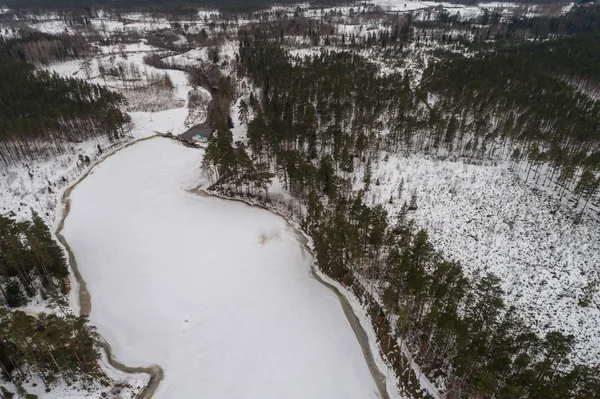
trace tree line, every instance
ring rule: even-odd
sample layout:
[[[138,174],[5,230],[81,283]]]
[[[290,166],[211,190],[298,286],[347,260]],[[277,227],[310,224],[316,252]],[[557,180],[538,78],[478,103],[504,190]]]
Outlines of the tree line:
[[[468,138],[457,134],[466,110],[445,102],[448,97],[440,95],[444,102],[441,107],[427,107],[426,91],[411,88],[409,73],[379,74],[375,65],[355,53],[325,51],[308,58],[290,57],[273,38],[241,32],[238,75],[249,77],[259,89],[240,104],[240,114],[248,123],[248,147],[234,144],[227,126],[220,129],[206,151],[205,167],[216,171],[215,189],[242,195],[258,195],[267,201],[268,173],[276,174],[303,207],[290,205],[315,243],[315,254],[319,265],[327,274],[341,282],[365,299],[378,330],[380,346],[401,377],[406,375],[407,361],[400,355],[402,346],[407,347],[430,377],[441,375],[446,384],[446,397],[553,398],[597,398],[600,370],[589,366],[568,364],[575,337],[553,331],[538,337],[503,300],[499,280],[494,274],[468,278],[457,263],[448,261],[434,249],[425,232],[417,229],[410,220],[410,212],[417,204],[401,204],[397,215],[388,215],[382,206],[368,206],[363,198],[375,183],[370,176],[370,160],[382,150],[419,151],[452,144],[475,155],[484,145],[487,127],[480,119],[472,119],[479,131]],[[381,289],[381,305],[358,283],[358,279],[375,282]],[[353,190],[353,179],[358,166],[365,170],[361,192]],[[595,140],[594,134],[570,130],[572,142]],[[555,132],[560,139],[569,140],[569,132]],[[505,109],[497,108],[493,116],[498,117]],[[443,119],[443,129],[432,129]],[[519,143],[521,134],[509,138]],[[555,115],[541,108],[547,118]],[[428,71],[429,86],[435,84]],[[541,141],[540,134],[532,132],[533,137]],[[495,79],[482,73],[482,79]],[[448,87],[456,84],[446,78]],[[258,175],[251,173],[257,170],[266,171]]]
[[[77,34],[70,35],[65,33],[56,36],[35,31],[21,31],[19,38],[13,38],[7,39],[0,37],[0,46],[1,52],[5,53],[10,57],[15,60],[32,64],[40,64],[47,65],[53,62],[82,58],[90,55],[92,51],[84,36]]]
[[[53,239],[48,228],[40,217],[34,213],[31,221],[16,221],[8,217],[0,216],[0,279],[0,291],[9,307],[18,307],[24,305],[29,299],[39,294],[44,297],[60,295],[65,295],[68,290],[68,269],[66,260],[62,250]]]
[[[69,289],[68,268],[63,251],[54,240],[50,231],[41,218],[34,213],[31,221],[17,221],[8,216],[0,216],[0,378],[13,382],[23,396],[26,396],[20,384],[33,375],[39,377],[48,390],[53,382],[60,380],[68,382],[97,379],[103,376],[98,363],[100,355],[94,329],[88,324],[86,318],[73,316],[68,309],[66,298]],[[120,109],[124,104],[123,97],[103,87],[72,78],[63,78],[35,68],[31,63],[45,63],[84,55],[86,46],[78,38],[63,36],[59,37],[37,34],[33,34],[22,38],[0,42],[0,163],[4,166],[21,163],[44,156],[55,156],[69,148],[75,142],[101,137],[117,140],[124,136],[124,125],[129,119]],[[17,309],[28,304],[34,298],[43,300],[54,309],[55,314],[40,313],[29,315]]]
[[[85,317],[76,317],[71,315],[63,316],[42,313],[35,316],[28,315],[21,311],[11,311],[0,307],[0,377],[14,383],[18,387],[21,382],[26,380],[33,375],[39,377],[47,389],[53,383],[62,379],[67,382],[81,381],[82,377],[91,380],[98,379],[103,375],[98,364],[100,357],[94,328],[89,325]]]
[[[129,0],[125,2],[117,2],[106,0],[5,0],[8,8],[20,10],[31,10],[41,12],[49,10],[82,10],[87,10],[101,8],[116,9],[122,11],[146,11],[151,10],[155,12],[183,12],[187,9],[191,14],[199,7],[216,8],[225,11],[254,11],[264,9],[276,4],[297,4],[297,0],[253,0],[249,1],[245,0]],[[343,4],[347,1],[337,0],[314,0],[309,2],[315,5],[330,5]]]
[[[435,251],[425,231],[416,229],[409,216],[408,205],[404,204],[390,224],[382,206],[368,207],[359,194],[331,200],[335,207],[323,206],[318,199],[309,200],[305,226],[314,239],[318,264],[325,272],[349,286],[358,285],[357,277],[380,283],[383,288],[381,299],[385,310],[382,314],[375,312],[372,318],[382,324],[384,333],[378,335],[381,347],[400,375],[405,374],[409,365],[400,357],[401,347],[405,346],[428,377],[443,377],[446,398],[494,397],[499,398],[597,398],[600,385],[600,368],[569,364],[569,356],[573,349],[574,337],[557,331],[551,331],[540,337],[531,330],[515,311],[504,303],[499,278],[490,274],[467,279],[458,263],[449,261]]]
[[[69,290],[68,267],[63,251],[53,239],[49,229],[38,215],[33,213],[32,221],[16,221],[10,217],[0,216],[0,299],[4,304],[0,303],[0,376],[18,385],[33,374],[39,377],[46,386],[60,379],[72,382],[82,377],[92,379],[99,378],[102,374],[98,366],[99,354],[94,328],[88,325],[86,317],[74,317],[67,309],[65,298]],[[57,310],[56,314],[37,313],[34,317],[16,309],[27,304],[32,298],[41,298],[54,305]]]
[[[123,96],[104,87],[73,78],[66,78],[41,70],[37,70],[31,65],[16,61],[6,56],[0,56],[0,121],[0,164],[9,165],[25,160],[30,160],[42,155],[53,155],[64,152],[71,144],[92,138],[106,137],[113,142],[125,136],[124,124],[129,121],[129,117],[121,111],[125,101]]]
[[[578,201],[583,198],[586,203],[596,198],[600,184],[596,176],[600,170],[600,140],[596,122],[600,116],[600,101],[573,86],[566,79],[579,76],[576,69],[569,69],[574,61],[552,61],[561,58],[576,59],[577,46],[569,47],[560,42],[543,45],[544,51],[537,46],[487,53],[468,58],[447,53],[439,54],[443,60],[427,68],[423,75],[422,96],[436,96],[436,105],[429,110],[429,137],[427,141],[437,151],[442,149],[451,154],[465,155],[476,154],[480,157],[495,155],[517,162],[528,160],[526,180],[533,171],[535,185],[555,183],[561,190],[561,198],[567,188]],[[586,81],[595,81],[595,69],[586,69]],[[595,38],[592,43],[599,43]]]

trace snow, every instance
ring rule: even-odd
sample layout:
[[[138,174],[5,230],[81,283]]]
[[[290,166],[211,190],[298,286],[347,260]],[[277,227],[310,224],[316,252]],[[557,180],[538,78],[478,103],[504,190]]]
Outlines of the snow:
[[[155,53],[158,49],[148,45],[144,42],[138,42],[125,45],[111,46],[98,46],[102,55],[93,60],[90,64],[90,78],[86,79],[82,60],[76,60],[58,63],[49,66],[45,69],[63,76],[81,78],[95,84],[104,85],[114,90],[129,94],[136,95],[137,86],[133,89],[125,87],[120,79],[108,76],[102,78],[99,73],[99,64],[106,64],[110,66],[123,65],[132,66],[141,71],[139,86],[143,89],[145,84],[145,79],[152,75],[159,75],[168,74],[174,86],[170,109],[165,109],[155,112],[129,112],[134,125],[134,137],[143,137],[154,132],[178,135],[186,131],[190,126],[185,122],[188,115],[188,94],[191,89],[187,77],[187,73],[179,70],[167,69],[159,69],[146,65],[143,60],[146,55]],[[145,102],[143,96],[148,97],[148,93],[140,93],[141,103]],[[147,109],[153,108],[153,102],[149,102]],[[146,97],[146,101],[153,100]],[[165,101],[168,107],[169,101]]]
[[[234,142],[240,141],[245,143],[247,136],[247,126],[242,119],[240,113],[240,108],[239,108],[241,101],[249,102],[249,95],[247,96],[240,96],[234,103],[231,107],[231,116],[234,127],[231,130]]]
[[[416,10],[425,9],[433,6],[433,7],[440,4],[436,3],[432,3],[435,5],[427,4],[425,2],[421,2],[398,0],[375,0],[372,4],[379,6],[384,10],[393,12],[412,11]]]
[[[369,35],[375,34],[379,34],[382,32],[389,31],[392,29],[388,26],[383,26],[375,23],[367,24],[340,24],[336,25],[338,36],[343,34],[348,37],[352,35],[356,37],[361,37],[365,38]]]
[[[73,143],[66,153],[30,162],[23,162],[18,165],[4,167],[0,172],[0,214],[14,214],[21,219],[30,219],[32,208],[51,226],[54,222],[54,217],[59,198],[59,191],[69,183],[85,172],[87,166],[79,161],[79,156],[88,156],[92,162],[101,156],[98,152],[98,144],[104,151],[112,145],[107,139],[94,139],[81,143]]]
[[[439,392],[437,388],[427,377],[421,370],[418,364],[414,360],[410,351],[404,342],[400,339],[398,339],[396,344],[400,345],[402,353],[408,360],[411,368],[418,379],[421,389],[425,390],[425,391],[435,399],[442,399],[443,397]]]
[[[142,41],[134,44],[114,46],[98,46],[102,55],[89,62],[89,78],[84,71],[84,64],[87,60],[75,60],[57,63],[46,67],[48,71],[67,77],[76,77],[94,84],[104,85],[113,89],[120,90],[143,87],[151,76],[168,74],[174,85],[174,98],[180,100],[185,103],[189,89],[186,72],[169,69],[159,69],[145,64],[143,60],[145,56],[159,51],[159,49],[148,45]],[[137,81],[124,83],[120,78],[105,75],[103,78],[100,74],[100,65],[111,68],[121,67],[125,70],[136,69],[140,74]]]
[[[132,120],[130,136],[122,141],[111,143],[105,138],[92,139],[81,143],[72,143],[65,153],[5,167],[0,172],[0,214],[15,215],[19,219],[30,219],[32,210],[36,211],[49,226],[57,227],[57,221],[61,218],[62,210],[59,205],[61,196],[66,188],[89,170],[91,165],[117,150],[133,140],[143,139],[158,133],[167,133],[180,134],[189,128],[184,124],[188,116],[187,95],[189,88],[186,74],[180,71],[166,70],[175,86],[173,97],[185,106],[157,112],[129,112]],[[106,387],[102,385],[68,386],[62,382],[54,385],[47,393],[41,381],[33,380],[24,388],[42,398],[55,399],[53,398],[112,397],[126,398],[133,397],[147,382],[149,376],[125,374],[101,362],[102,369],[111,380]],[[65,76],[79,75],[84,78],[80,60],[52,65],[49,69]],[[128,57],[129,61],[141,65],[145,54],[153,49],[142,43],[125,46],[124,52],[136,52]],[[21,310],[33,315],[41,311],[54,313],[58,311],[48,303],[38,298]],[[71,310],[77,314],[79,310],[77,290],[73,289],[69,296]],[[91,160],[89,164],[80,161],[80,157],[87,157]],[[72,287],[76,287],[77,283],[71,274],[70,282]],[[104,84],[104,80],[91,78],[92,82]],[[14,391],[14,387],[4,384],[7,389]],[[98,152],[98,146],[102,147],[102,152]],[[146,70],[155,69],[147,66]],[[197,108],[199,114],[203,110]]]
[[[369,315],[365,307],[353,293],[336,281],[332,279],[318,270],[319,277],[329,284],[335,287],[346,299],[350,305],[353,311],[367,335],[371,352],[374,356],[375,361],[380,371],[385,378],[387,391],[388,395],[393,399],[400,399],[400,395],[398,391],[395,372],[389,364],[385,362],[381,355],[381,351],[377,342],[377,334],[374,329]],[[307,236],[309,246],[314,252],[314,243],[311,238]],[[425,376],[422,376],[422,379],[431,385]],[[435,392],[433,386],[431,392]],[[439,399],[437,396],[433,399]]]
[[[150,13],[138,14],[140,13],[125,13],[121,14],[121,19],[117,20],[116,17],[105,17],[103,12],[99,12],[98,17],[91,17],[89,20],[96,33],[100,33],[107,37],[118,32],[122,32],[135,31],[142,34],[148,32],[159,29],[167,29],[171,28],[170,22],[165,18],[153,18]],[[35,15],[31,21],[14,21],[19,24],[25,22],[32,28],[45,33],[58,34],[65,32],[72,33],[79,32],[85,35],[91,32],[87,26],[79,25],[71,26],[58,13],[48,13],[44,15]]]
[[[407,157],[390,154],[387,163],[383,157],[372,165],[373,175],[371,189],[367,196],[370,202],[384,205],[393,217],[404,201],[409,201],[413,191],[417,196],[417,210],[411,214],[418,226],[427,231],[435,247],[452,259],[459,261],[468,276],[473,276],[486,271],[492,272],[501,278],[507,304],[515,306],[525,321],[539,333],[556,330],[575,335],[576,341],[573,359],[588,364],[597,364],[600,360],[600,295],[596,290],[588,307],[581,307],[579,302],[590,288],[599,281],[600,245],[600,225],[587,219],[575,226],[566,208],[557,209],[555,201],[549,200],[545,193],[535,192],[528,186],[518,181],[508,164],[490,165],[474,165],[418,155]],[[362,188],[362,179],[357,180],[356,189]],[[404,188],[400,196],[398,187],[402,180]],[[391,195],[394,204],[387,204]],[[378,178],[381,185],[375,185]]]
[[[146,43],[141,41],[136,43],[126,43],[111,45],[107,45],[97,46],[102,54],[120,54],[125,53],[148,52],[155,52],[161,50]]]
[[[112,144],[103,138],[73,145],[69,152],[46,159],[41,159],[25,164],[8,167],[2,170],[0,181],[0,214],[14,214],[20,220],[31,218],[31,210],[36,211],[54,231],[62,214],[62,209],[59,205],[60,199],[66,188],[89,170],[89,165],[79,162],[79,155],[89,156],[91,163],[102,159],[125,145],[128,140]],[[128,374],[112,368],[107,362],[104,354],[100,364],[101,368],[107,377],[105,383],[80,381],[73,384],[59,381],[51,385],[47,391],[41,379],[34,376],[22,385],[26,391],[45,399],[78,398],[134,398],[148,382],[148,375]],[[62,314],[58,307],[38,296],[31,301],[24,307],[17,309],[35,317],[39,312]],[[69,281],[72,289],[69,294],[70,311],[74,314],[79,314],[79,308],[77,290],[78,284],[70,269]],[[141,139],[152,133],[142,128],[137,128],[132,131],[135,139]],[[15,392],[15,386],[0,379],[0,385],[11,392]],[[98,153],[97,145],[102,147],[103,153]]]
[[[157,138],[135,144],[103,162],[73,191],[71,212],[66,221],[64,233],[73,250],[92,297],[91,321],[111,345],[116,358],[129,365],[159,364],[166,372],[156,396],[160,398],[202,397],[207,398],[376,398],[378,394],[360,347],[334,293],[311,278],[309,271],[313,260],[302,248],[293,229],[281,218],[268,212],[242,204],[197,195],[185,190],[203,182],[199,177],[202,152],[184,147],[175,142]]]
[[[487,2],[485,3],[481,3],[480,2],[479,7],[487,9],[506,9],[522,7],[522,5],[520,4],[508,2]]]
[[[480,4],[477,6],[468,6],[460,4],[454,4],[446,2],[422,1],[386,0],[374,0],[373,4],[381,7],[384,11],[397,13],[400,12],[410,12],[424,10],[429,10],[437,8],[441,8],[452,14],[460,13],[463,19],[473,18],[483,14],[483,8],[494,8],[499,7],[501,3],[487,4]]]
[[[302,59],[308,57],[313,57],[318,56],[323,52],[323,47],[319,46],[312,46],[314,47],[300,48],[291,48],[287,50],[291,57]],[[291,62],[296,62],[293,58]]]
[[[42,379],[36,376],[32,373],[21,385],[26,392],[40,399],[92,399],[109,398],[130,399],[137,398],[139,394],[148,382],[149,378],[146,374],[126,374],[110,367],[104,352],[99,363],[102,371],[113,381],[109,383],[105,378],[103,383],[99,381],[90,382],[82,379],[74,382],[68,382],[60,380],[50,384],[47,389]],[[0,387],[4,387],[7,391],[13,393],[18,398],[16,387],[0,378]]]
[[[152,131],[159,133],[171,133],[175,135],[179,135],[189,129],[185,126],[185,119],[188,113],[188,109],[184,107],[154,113],[144,112],[132,112],[130,115],[137,129],[147,132]]]
[[[180,67],[197,66],[204,64],[211,64],[212,60],[209,56],[208,51],[211,47],[200,47],[181,54],[173,55],[164,59],[165,64],[173,64]],[[239,43],[236,41],[229,40],[218,46],[219,56],[219,60],[218,64],[221,68],[221,72],[225,75],[231,75],[235,73],[234,62],[239,52]]]
[[[390,194],[395,192],[400,178],[405,178],[405,188],[402,200],[407,199],[413,190],[417,191],[419,208],[413,215],[419,225],[427,230],[436,246],[448,256],[461,262],[467,273],[474,276],[479,270],[491,271],[502,277],[508,304],[515,304],[538,332],[556,329],[577,335],[575,360],[596,364],[600,361],[600,298],[597,292],[590,307],[584,308],[577,305],[585,289],[599,280],[597,267],[600,254],[597,228],[588,224],[572,226],[568,217],[560,211],[553,215],[545,198],[519,185],[504,164],[498,167],[480,167],[429,159],[392,157],[387,164],[382,161],[374,167],[374,179],[381,176],[381,186],[372,186],[371,201],[384,204],[392,213],[402,202],[394,193],[394,205],[387,204]],[[49,159],[3,169],[0,174],[0,214],[15,212],[19,218],[28,218],[32,207],[49,223],[53,223],[57,204],[63,189],[90,168],[78,162],[78,154],[88,155],[92,163],[124,143],[111,144],[104,140],[93,140],[83,143],[73,144],[68,153]],[[196,335],[198,327],[211,317],[207,323],[226,329],[224,321],[218,320],[217,313],[199,313],[202,309],[185,310],[185,317],[166,314],[166,305],[155,321],[128,321],[132,314],[115,312],[127,322],[115,332],[109,342],[121,342],[121,351],[115,349],[118,360],[131,359],[132,365],[157,363],[166,368],[167,378],[161,389],[164,397],[181,394],[178,387],[186,384],[171,379],[169,368],[179,370],[189,365],[182,358],[182,351],[175,345],[177,325],[192,334],[208,341],[196,343],[186,336],[179,341],[194,350],[203,345],[214,345],[215,336]],[[205,118],[203,110],[188,109],[187,98],[190,89],[184,71],[166,70],[176,87],[172,95],[175,107],[158,112],[129,112],[133,122],[131,134],[135,138],[147,137],[157,132],[179,134],[185,131],[193,121],[200,122]],[[145,77],[152,73],[166,73],[143,64],[144,55],[162,51],[143,42],[99,47],[100,53],[91,64],[91,82],[105,85],[119,91],[132,91],[118,79],[99,77],[98,62],[138,66]],[[462,19],[477,17],[486,9],[510,14],[522,6],[512,3],[488,3],[471,6],[423,1],[375,0],[384,10],[397,13],[413,11],[418,15],[430,14],[426,10],[440,6],[452,14],[460,13]],[[149,14],[123,14],[125,22],[103,17],[91,18],[92,25],[107,36],[112,32],[134,30],[142,33],[171,26],[166,19],[153,20]],[[182,265],[191,269],[194,256],[204,258],[205,245],[198,234],[183,234],[172,226],[171,232],[149,237],[139,230],[134,233],[149,240],[151,249],[163,247],[155,240],[166,235],[184,239],[189,247],[182,248],[183,243],[176,243],[178,249],[177,258],[188,257]],[[413,71],[413,84],[418,84],[428,55],[416,53],[401,66],[391,66],[384,60],[372,58],[381,68],[381,73]],[[196,65],[201,62],[211,62],[205,47],[167,58],[179,66]],[[35,29],[51,33],[72,32],[81,29],[69,27],[55,15],[49,15],[33,25]],[[388,29],[381,25],[367,21],[359,24],[335,24],[337,32],[362,36],[374,29]],[[233,73],[232,63],[237,53],[237,42],[231,39],[221,48],[221,65],[225,73]],[[169,302],[173,309],[180,309],[185,303],[180,297],[166,290],[143,270],[137,269],[138,273],[131,278],[152,282],[161,296],[175,296],[176,303]],[[64,76],[86,77],[81,61],[72,61],[48,67]],[[234,140],[246,141],[245,128],[239,119],[239,97],[232,110]],[[233,299],[222,297],[215,287],[206,287],[201,300],[203,305],[216,303],[217,299],[204,297],[212,294],[228,305]],[[225,386],[221,379],[197,391],[234,397],[234,387],[227,391],[204,391]],[[145,326],[160,335],[140,334],[145,338],[128,352],[127,346],[139,337],[130,334]],[[243,373],[244,362],[237,357],[235,367],[223,367],[219,377]],[[307,9],[305,14],[317,16],[334,11],[349,15],[350,6],[331,9]],[[189,163],[186,177],[182,182],[192,181],[199,172],[200,159]],[[234,342],[228,344],[237,348],[259,334],[257,326],[248,337],[233,336]],[[292,54],[300,56],[319,54],[321,47],[289,49]],[[195,372],[209,377],[218,371],[203,369],[204,365],[192,364],[188,376]],[[76,397],[59,387],[40,397]],[[175,160],[186,162],[190,150],[170,150]],[[26,311],[50,310],[42,300],[28,305]],[[275,196],[289,198],[279,181],[271,189]],[[155,161],[168,170],[172,170],[163,153],[154,155]],[[99,299],[108,310],[115,303],[105,298],[98,299],[92,292],[95,311]],[[101,314],[108,330],[112,329],[118,318]],[[140,258],[147,259],[152,251],[141,245],[136,249]],[[248,321],[235,312],[229,321],[243,324]],[[217,18],[212,11],[199,11],[199,18]],[[204,26],[200,21],[193,21],[189,32],[198,31]],[[188,195],[185,200],[187,209],[188,203],[207,201]],[[294,357],[303,347],[290,352],[287,347],[280,351]],[[216,349],[205,354],[207,359],[217,358]],[[272,387],[274,393],[283,383],[274,379]],[[161,176],[157,165],[149,165],[148,169]],[[206,383],[194,375],[190,380],[199,385]],[[205,220],[195,215],[196,225],[204,225]],[[183,284],[189,291],[205,285],[199,284],[193,287]],[[137,206],[144,209],[145,199],[139,199]],[[507,228],[506,218],[512,218],[513,227]],[[97,153],[97,143],[106,151],[102,154]],[[422,387],[429,390],[427,379],[421,381]],[[356,313],[360,313],[360,304],[352,304]],[[203,97],[209,98],[211,94],[200,88]],[[157,326],[160,320],[166,324],[173,320],[173,325]],[[181,231],[191,231],[191,221]],[[251,386],[261,380],[257,378],[247,382]],[[215,215],[208,215],[212,229]],[[217,243],[210,246],[212,251],[218,251]],[[140,348],[151,342],[151,350]],[[186,371],[176,378],[184,381]],[[369,328],[368,318],[360,321]],[[295,7],[281,8],[293,13]],[[148,294],[134,290],[132,295]],[[94,236],[86,231],[82,238]],[[560,12],[567,13],[572,3]],[[184,199],[178,198],[172,202],[178,204]],[[145,310],[148,306],[133,302]],[[114,186],[127,190],[115,181]],[[167,258],[158,257],[171,266]],[[135,208],[132,217],[140,215]],[[174,281],[169,277],[164,277],[165,282]],[[221,261],[220,256],[213,254],[213,258]],[[271,341],[281,344],[276,336]],[[223,236],[220,231],[213,240]],[[7,26],[19,26],[22,21]],[[185,290],[181,295],[193,295]],[[186,323],[180,321],[195,316]],[[162,184],[157,179],[156,189]],[[531,11],[536,7],[524,6]],[[232,339],[225,335],[224,342]],[[94,174],[106,167],[101,166]]]
[[[50,226],[55,224],[55,214],[62,190],[69,184],[85,173],[89,166],[81,162],[79,157],[89,157],[91,164],[113,150],[120,147],[129,140],[113,143],[104,138],[98,138],[79,143],[73,143],[66,153],[6,167],[0,171],[0,215],[14,214],[20,219],[30,219],[32,209],[39,214]],[[135,112],[129,113],[132,119],[132,128],[129,134],[135,139],[145,138],[156,133],[172,133],[176,135],[182,133],[187,130],[185,123],[188,112],[187,106],[153,113],[149,112]],[[99,145],[103,149],[102,154],[98,150]]]
[[[115,369],[109,365],[107,357],[105,352],[102,352],[100,363],[100,366],[104,374],[116,382],[116,385],[121,385],[130,386],[136,393],[142,391],[148,384],[150,378],[148,374],[143,373],[139,374],[135,373],[128,373]],[[138,395],[131,395],[135,398]],[[119,394],[123,394],[122,390]]]
[[[559,12],[563,14],[569,11],[571,7],[567,6],[554,10],[552,8],[542,9],[543,5],[522,4],[511,2],[484,2],[474,5],[453,4],[448,2],[425,1],[385,0],[372,0],[369,4],[379,7],[385,12],[390,13],[403,13],[412,12],[419,19],[425,18],[425,15],[418,15],[433,10],[443,9],[451,15],[460,14],[460,20],[466,20],[483,15],[485,11],[498,12],[506,17],[514,14],[519,11],[524,11],[526,16],[530,17],[542,15],[557,15]]]
[[[561,10],[560,14],[563,15],[568,13],[572,10],[575,5],[575,3],[573,2],[570,3],[562,7]]]
[[[100,159],[112,150],[119,148],[130,140],[114,143],[110,143],[106,138],[98,138],[79,143],[73,143],[66,153],[6,167],[0,171],[0,214],[6,215],[13,214],[20,219],[30,219],[32,209],[36,212],[50,225],[54,225],[56,219],[55,214],[61,193],[65,187],[87,171],[89,166],[80,161],[79,156],[88,157],[92,163]],[[155,113],[145,112],[137,112],[129,113],[132,119],[132,130],[128,133],[135,139],[140,139],[159,133],[167,133],[180,134],[187,130],[185,122],[188,113],[188,109],[184,107]],[[98,145],[102,148],[103,152],[99,154]]]

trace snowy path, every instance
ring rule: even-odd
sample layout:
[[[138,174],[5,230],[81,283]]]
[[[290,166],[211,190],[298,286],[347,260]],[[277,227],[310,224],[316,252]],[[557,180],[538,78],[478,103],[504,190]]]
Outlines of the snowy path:
[[[379,396],[360,346],[335,294],[310,277],[311,258],[302,249],[293,230],[280,218],[266,211],[240,204],[192,194],[184,189],[198,185],[202,153],[166,139],[154,139],[126,148],[100,165],[71,193],[71,208],[63,232],[75,255],[93,301],[90,320],[111,345],[116,358],[128,365],[160,364],[166,375],[155,396],[161,398],[375,398]]]

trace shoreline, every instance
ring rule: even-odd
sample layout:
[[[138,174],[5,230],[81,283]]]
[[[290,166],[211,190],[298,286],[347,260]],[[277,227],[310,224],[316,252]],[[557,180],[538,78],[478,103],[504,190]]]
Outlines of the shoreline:
[[[323,275],[318,268],[311,245],[311,239],[296,223],[277,211],[259,203],[254,203],[244,199],[228,197],[208,191],[202,187],[197,187],[187,191],[193,194],[213,197],[222,200],[240,202],[248,206],[258,207],[284,219],[287,224],[293,229],[303,250],[307,251],[313,259],[310,269],[310,276],[329,289],[337,296],[344,314],[362,350],[366,364],[378,389],[380,399],[391,399],[388,388],[397,389],[394,372],[390,373],[389,366],[383,359],[376,341],[363,324],[351,302],[357,302],[347,297],[353,295],[327,276]],[[70,267],[78,287],[71,287],[72,291],[76,289],[79,306],[79,316],[89,316],[92,304],[87,285],[79,270],[75,256],[62,233],[65,221],[70,212],[70,194],[83,180],[89,176],[98,165],[118,152],[139,142],[159,137],[170,138],[160,135],[154,135],[130,142],[115,150],[98,160],[78,179],[64,191],[61,197],[61,215],[54,234],[67,253]],[[143,399],[152,398],[164,377],[164,370],[158,365],[152,365],[145,367],[129,367],[120,362],[113,357],[111,345],[99,334],[98,340],[107,357],[109,365],[118,370],[129,374],[142,373],[150,375],[150,381],[137,397]],[[369,322],[371,331],[373,326]]]
[[[313,259],[310,268],[310,276],[330,290],[337,296],[343,311],[362,350],[367,366],[376,385],[381,399],[391,399],[388,389],[388,382],[391,383],[391,388],[397,391],[397,383],[391,379],[396,377],[394,373],[384,373],[384,368],[389,371],[389,367],[382,357],[379,347],[362,324],[351,302],[356,302],[347,297],[353,295],[319,270],[311,245],[311,237],[307,234],[293,221],[276,210],[270,208],[259,202],[252,202],[245,199],[225,196],[221,194],[209,191],[204,187],[200,186],[187,191],[193,194],[215,198],[227,201],[239,202],[251,207],[258,207],[281,218],[294,230],[302,249],[308,252]]]
[[[70,270],[71,270],[76,283],[76,287],[71,287],[71,292],[77,290],[76,295],[77,303],[71,303],[71,308],[80,316],[90,316],[92,304],[90,294],[87,288],[87,284],[79,270],[76,258],[68,243],[62,233],[65,221],[69,214],[71,204],[70,195],[75,188],[91,174],[98,165],[118,152],[139,142],[161,137],[161,135],[153,135],[132,141],[112,151],[99,159],[80,177],[72,184],[65,189],[61,196],[60,202],[61,206],[60,211],[60,217],[54,231],[54,235],[66,252]],[[130,367],[125,365],[114,358],[110,344],[99,334],[96,335],[100,346],[105,353],[109,366],[115,369],[128,374],[148,374],[150,378],[144,389],[135,397],[142,399],[151,399],[164,377],[164,370],[158,365],[153,365],[145,367]]]

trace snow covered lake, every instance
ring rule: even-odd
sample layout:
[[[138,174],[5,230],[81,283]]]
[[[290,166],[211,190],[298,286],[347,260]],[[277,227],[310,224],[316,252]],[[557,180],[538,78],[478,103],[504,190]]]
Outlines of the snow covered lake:
[[[377,389],[357,340],[335,294],[310,276],[311,256],[303,250],[294,231],[283,219],[263,210],[238,203],[197,195],[185,190],[201,184],[200,167],[203,153],[167,139],[156,138],[128,147],[101,163],[71,194],[71,208],[63,232],[73,251],[92,298],[91,322],[111,345],[116,359],[130,366],[161,365],[166,375],[155,396],[159,398],[241,399],[296,398],[378,398]]]

